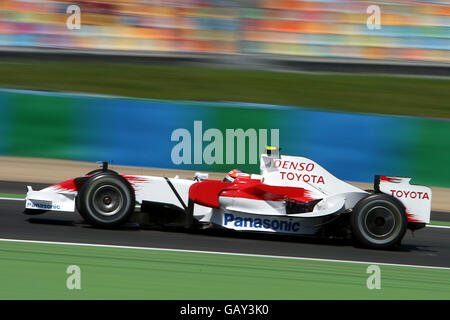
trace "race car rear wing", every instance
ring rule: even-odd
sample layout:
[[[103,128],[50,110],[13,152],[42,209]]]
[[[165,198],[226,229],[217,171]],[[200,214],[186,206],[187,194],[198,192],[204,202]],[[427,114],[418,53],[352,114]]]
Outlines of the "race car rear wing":
[[[411,178],[389,176],[375,175],[374,184],[374,188],[375,192],[379,192],[387,194],[396,198],[404,205],[409,222],[422,223],[430,223],[431,201],[432,192],[430,188],[425,186],[410,184]]]

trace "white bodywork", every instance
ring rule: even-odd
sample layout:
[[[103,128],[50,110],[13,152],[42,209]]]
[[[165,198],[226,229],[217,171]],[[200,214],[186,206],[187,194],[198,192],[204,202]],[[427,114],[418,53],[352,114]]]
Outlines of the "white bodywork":
[[[357,202],[369,193],[340,180],[331,174],[317,163],[305,157],[289,156],[270,156],[262,154],[261,157],[260,167],[262,174],[262,182],[268,185],[294,187],[308,189],[312,198],[324,199],[314,207],[313,212],[300,214],[303,217],[314,217],[331,214],[343,209],[352,209]]]
[[[431,200],[432,192],[430,188],[418,185],[411,185],[410,182],[411,178],[380,176],[379,190],[384,193],[392,196],[396,198],[404,205],[409,221],[413,222],[430,223]]]
[[[354,207],[358,201],[367,196],[367,192],[342,181],[335,177],[317,163],[305,157],[269,155],[263,154],[260,160],[261,175],[252,175],[250,179],[257,179],[267,186],[304,188],[312,199],[321,199],[314,207],[311,212],[299,213],[286,213],[286,201],[272,201],[235,197],[219,196],[220,208],[212,208],[194,204],[193,216],[197,221],[209,223],[235,230],[274,232],[293,234],[314,234],[320,229],[321,223]],[[175,205],[184,211],[189,201],[189,189],[195,182],[205,179],[207,175],[198,173],[194,180],[148,176],[124,176],[134,188],[137,202],[149,201],[158,203]],[[380,191],[397,198],[404,204],[410,221],[428,223],[430,214],[431,202],[431,190],[426,187],[409,184],[409,178],[391,178],[390,181],[384,180],[380,181],[379,187]],[[64,186],[65,182],[39,191],[33,191],[30,187],[26,196],[26,208],[75,212],[75,199],[77,192]],[[177,197],[176,192],[182,200]],[[421,197],[416,196],[420,193]]]
[[[33,191],[29,185],[28,187],[28,191],[26,195],[26,202],[25,207],[26,209],[49,210],[56,211],[71,212],[75,211],[75,198],[77,193],[73,191],[60,191],[57,187],[51,186],[40,191]]]

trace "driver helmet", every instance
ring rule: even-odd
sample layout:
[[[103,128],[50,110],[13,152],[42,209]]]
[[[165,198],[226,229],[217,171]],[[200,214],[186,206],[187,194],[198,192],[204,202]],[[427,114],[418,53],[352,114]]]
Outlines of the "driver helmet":
[[[237,169],[232,169],[234,170],[229,171],[223,180],[225,182],[232,182],[237,178],[241,178],[248,179],[250,178],[250,174],[246,173],[241,170]]]

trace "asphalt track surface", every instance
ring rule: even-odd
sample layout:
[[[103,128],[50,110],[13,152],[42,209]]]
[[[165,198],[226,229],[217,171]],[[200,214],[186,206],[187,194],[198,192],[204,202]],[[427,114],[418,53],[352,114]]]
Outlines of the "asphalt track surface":
[[[298,237],[222,231],[201,230],[188,232],[179,230],[148,230],[139,228],[135,225],[127,225],[119,229],[112,230],[98,229],[86,224],[78,213],[64,213],[50,212],[35,216],[23,215],[24,202],[16,200],[0,200],[0,238],[11,239],[64,242],[161,248],[208,251],[298,257],[358,261],[374,263],[386,263],[424,266],[445,267],[450,268],[450,229],[429,227],[414,232],[408,231],[403,240],[402,245],[399,249],[387,250],[374,250],[355,247],[350,241],[330,239],[317,239]],[[26,184],[15,182],[0,182],[0,193],[24,193]],[[47,185],[32,183],[33,189],[38,190]],[[432,218],[437,214],[445,217],[449,213],[433,213]]]

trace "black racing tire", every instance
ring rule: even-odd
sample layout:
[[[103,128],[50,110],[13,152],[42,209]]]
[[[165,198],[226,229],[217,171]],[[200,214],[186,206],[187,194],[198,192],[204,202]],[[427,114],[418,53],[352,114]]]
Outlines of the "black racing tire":
[[[83,218],[89,223],[94,226],[104,228],[113,228],[124,224],[129,218],[134,211],[135,205],[135,196],[134,189],[127,180],[120,175],[108,172],[101,172],[89,178],[82,186],[76,198],[76,207]]]
[[[350,222],[353,236],[357,243],[363,246],[373,248],[390,248],[399,245],[407,229],[407,218],[404,207],[398,200],[385,194],[377,193],[368,196],[358,202],[354,208],[350,218]]]
[[[105,171],[102,169],[96,169],[94,170],[93,170],[85,174],[86,176],[89,175],[94,175],[102,172],[106,172],[110,173],[119,174],[116,171],[110,170],[109,169]]]

